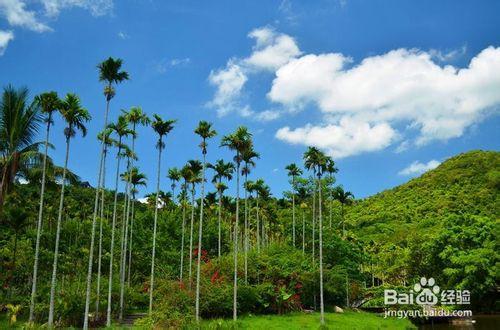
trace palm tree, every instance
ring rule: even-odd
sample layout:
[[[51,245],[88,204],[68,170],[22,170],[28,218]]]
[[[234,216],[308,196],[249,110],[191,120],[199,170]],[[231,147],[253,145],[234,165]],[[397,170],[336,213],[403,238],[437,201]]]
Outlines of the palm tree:
[[[107,321],[106,319],[107,326],[111,326],[112,289],[113,271],[114,248],[117,211],[118,187],[119,182],[120,166],[121,160],[123,156],[122,150],[127,148],[122,142],[124,137],[135,134],[128,126],[128,122],[124,116],[119,116],[116,123],[112,123],[108,125],[108,128],[112,130],[118,137],[117,150],[117,161],[115,177],[115,186],[112,221],[111,233],[110,256],[109,268],[108,289]]]
[[[294,163],[293,163],[288,165],[284,168],[288,171],[288,177],[289,175],[292,179],[292,231],[292,238],[293,246],[295,247],[296,236],[295,225],[295,181],[296,177],[302,174],[302,170]]]
[[[57,222],[55,246],[50,293],[50,298],[48,324],[49,327],[53,327],[54,313],[55,289],[56,285],[57,270],[59,249],[60,231],[64,201],[64,195],[66,183],[66,173],[69,156],[70,142],[71,138],[75,136],[77,129],[81,131],[83,136],[85,136],[87,131],[84,124],[89,121],[91,117],[87,110],[82,108],[79,97],[74,94],[68,94],[60,106],[61,114],[67,125],[64,131],[66,142],[66,153],[63,172]]]
[[[251,139],[252,135],[245,126],[239,126],[234,133],[224,136],[221,142],[221,146],[225,146],[237,153],[234,158],[236,165],[236,172],[237,176],[236,185],[236,216],[234,228],[234,273],[233,296],[233,320],[237,321],[237,287],[238,245],[238,233],[239,211],[239,202],[240,168],[242,160],[241,155],[244,150],[249,148],[252,144]]]
[[[251,143],[250,146],[242,151],[241,156],[244,165],[242,169],[242,174],[245,178],[244,185],[246,185],[248,181],[248,176],[251,172],[251,168],[255,166],[254,158],[259,158],[259,154],[253,149],[253,145]],[[244,204],[245,209],[244,212],[244,265],[245,283],[248,283],[248,230],[248,200],[247,189],[245,189]]]
[[[341,215],[343,230],[343,236],[345,236],[345,225],[344,210],[344,206],[346,205],[350,205],[354,199],[354,195],[349,191],[344,191],[343,187],[342,186],[338,186],[333,192],[333,198],[341,203]]]
[[[326,166],[326,172],[328,173],[329,177],[330,184],[333,185],[334,181],[334,173],[338,172],[338,170],[335,166],[335,163],[331,157],[327,157]],[[333,190],[330,190],[330,205],[329,210],[330,208],[329,221],[329,226],[331,229],[332,225],[333,211],[332,203],[334,198],[333,197]]]
[[[199,322],[199,304],[200,282],[201,253],[202,249],[203,218],[203,211],[205,192],[205,171],[206,165],[207,143],[207,139],[215,137],[217,133],[212,127],[212,123],[205,121],[200,121],[194,133],[200,136],[202,140],[200,147],[202,151],[203,163],[202,161],[201,180],[201,191],[200,214],[199,230],[198,241],[198,250],[197,269],[196,292],[195,309],[196,321]]]
[[[217,191],[219,196],[218,205],[218,257],[222,256],[221,255],[221,219],[222,201],[223,193],[228,187],[221,181],[226,178],[228,181],[232,179],[232,175],[234,171],[234,164],[230,162],[225,163],[223,159],[218,159],[213,166],[210,163],[209,167],[215,171],[215,175],[213,176],[212,181],[216,186]]]
[[[322,221],[322,204],[321,183],[321,179],[322,175],[325,171],[326,167],[327,157],[318,149],[314,147],[309,147],[307,151],[305,152],[304,157],[306,168],[311,169],[311,167],[317,176],[318,204],[319,236],[319,257],[320,279],[320,304],[321,320],[321,324],[324,325],[324,306],[323,283],[323,262],[322,264],[323,257],[322,234],[323,230]]]
[[[260,229],[261,227],[260,220],[259,203],[261,192],[263,192],[265,185],[264,181],[262,179],[258,179],[254,182],[253,187],[253,189],[256,193],[256,232],[257,250],[259,254],[260,252],[261,240],[261,233]]]
[[[108,150],[111,146],[117,146],[118,143],[119,142],[111,138],[112,130],[107,128],[98,134],[98,138],[104,145],[104,150],[102,164],[102,170],[101,181],[98,185],[103,188],[102,192],[100,213],[99,230],[98,255],[98,268],[96,284],[96,307],[95,318],[98,319],[99,317],[100,285],[101,277],[102,255],[102,248],[103,226],[104,219],[105,197],[105,188],[106,161]]]
[[[314,182],[317,174],[317,170],[314,161],[317,160],[318,154],[320,153],[319,149],[313,147],[309,147],[306,151],[303,156],[305,168],[308,170],[312,170],[313,174],[313,178],[312,181]],[[316,188],[313,189],[312,212],[312,254],[313,264],[315,261],[315,241],[316,237],[315,233],[316,221]]]
[[[40,104],[41,112],[46,115],[45,121],[47,125],[46,130],[45,146],[42,169],[42,177],[40,199],[37,226],[37,235],[36,239],[33,272],[32,288],[30,305],[29,318],[30,323],[34,321],[34,311],[36,295],[38,274],[39,250],[41,233],[45,190],[46,177],[47,159],[49,140],[50,128],[53,123],[53,116],[54,112],[58,111],[61,103],[56,92],[49,92],[41,94],[34,99]]]
[[[132,257],[132,244],[134,219],[135,199],[138,185],[139,186],[146,186],[147,175],[139,172],[139,170],[137,167],[133,167],[129,173],[130,177],[129,179],[132,186],[132,191],[131,189],[132,197],[132,206],[131,215],[130,228],[129,249],[128,268],[128,272],[127,281],[130,286],[131,263]]]
[[[170,181],[171,181],[171,185],[172,195],[175,200],[175,189],[177,186],[177,182],[182,178],[180,170],[176,167],[173,167],[168,170],[168,174],[167,176]]]
[[[99,71],[99,81],[105,82],[104,93],[106,100],[106,108],[104,116],[104,130],[108,125],[108,118],[110,101],[115,95],[115,90],[112,84],[117,84],[129,79],[129,74],[125,71],[121,71],[122,64],[122,60],[109,57],[108,59],[100,63],[97,67]],[[95,225],[98,211],[99,197],[100,189],[104,188],[104,181],[100,178],[103,175],[105,147],[104,139],[101,144],[100,160],[99,164],[97,185],[98,184],[96,191],[93,216],[91,234],[91,241],[89,253],[89,257],[87,277],[86,297],[83,329],[88,330],[88,318],[90,303],[90,299],[91,281],[93,261],[93,253],[95,234]],[[101,182],[103,183],[101,187],[99,187]]]
[[[15,89],[11,86],[7,86],[4,90],[0,106],[0,169],[1,173],[0,182],[0,210],[2,209],[6,195],[9,191],[19,170],[32,164],[32,160],[37,160],[39,155],[38,150],[40,143],[32,142],[38,131],[39,125],[42,120],[39,103],[35,101],[28,105],[28,90],[25,88]]]
[[[190,231],[189,254],[189,283],[190,289],[192,282],[192,268],[193,246],[193,240],[194,220],[195,198],[195,190],[196,184],[201,182],[201,171],[203,166],[201,162],[197,160],[189,160],[188,165],[190,172],[189,182],[191,185],[191,199],[192,197],[191,206],[192,204],[191,213]]]
[[[153,116],[154,120],[153,120],[151,125],[153,129],[158,135],[158,140],[157,145],[158,153],[157,176],[156,192],[155,209],[154,217],[153,236],[153,246],[152,253],[151,272],[150,285],[149,308],[149,314],[151,317],[153,305],[154,275],[155,262],[156,242],[157,227],[158,211],[158,203],[160,188],[161,159],[162,150],[165,148],[165,143],[164,145],[163,138],[173,129],[173,125],[175,122],[175,120],[163,120],[159,115],[155,114]]]
[[[179,278],[181,282],[183,278],[184,253],[185,239],[186,214],[187,198],[187,191],[189,183],[192,173],[189,165],[185,165],[180,171],[180,173],[184,181],[182,185],[181,198],[180,202],[182,203],[182,227],[181,242],[180,265],[180,276]]]

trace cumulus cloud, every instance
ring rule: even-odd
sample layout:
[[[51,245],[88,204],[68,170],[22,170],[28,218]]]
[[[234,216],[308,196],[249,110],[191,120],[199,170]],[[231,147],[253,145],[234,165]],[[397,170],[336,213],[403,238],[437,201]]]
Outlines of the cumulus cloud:
[[[440,162],[436,160],[432,160],[426,163],[422,163],[418,161],[415,161],[405,168],[401,170],[398,174],[401,175],[405,176],[418,175],[428,171],[434,169],[439,166],[441,162]]]
[[[1,57],[4,53],[10,41],[14,39],[14,35],[12,31],[4,31],[0,30],[0,55]]]
[[[264,111],[258,112],[255,116],[258,121],[266,122],[275,120],[281,117],[281,112],[277,110],[266,110]]]
[[[291,59],[300,55],[301,53],[294,39],[288,35],[276,32],[272,27],[262,27],[251,31],[247,36],[255,41],[251,54],[245,58],[232,58],[227,62],[225,67],[211,71],[208,79],[210,84],[216,88],[213,99],[207,104],[212,108],[216,109],[219,116],[223,116],[231,112],[238,112],[243,115],[249,114],[250,106],[242,101],[243,92],[244,86],[250,75],[265,71],[274,72],[280,67],[284,65]],[[270,114],[264,114],[263,117]]]
[[[293,144],[315,146],[324,150],[329,154],[337,158],[341,158],[359,154],[365,152],[370,152],[383,149],[391,144],[397,137],[397,132],[390,127],[387,123],[382,123],[371,125],[365,122],[360,122],[347,117],[341,119],[338,124],[330,124],[322,126],[316,126],[309,124],[303,127],[292,129],[287,126],[279,129],[276,133],[276,138],[283,141]]]
[[[14,27],[22,27],[40,33],[53,30],[39,18],[42,16],[47,16],[52,18],[56,17],[60,14],[61,10],[76,7],[88,10],[94,16],[100,16],[110,13],[113,8],[113,0],[35,0],[31,1],[23,0],[0,0],[0,15],[4,17],[9,24]],[[40,4],[43,9],[38,9]],[[29,3],[30,8],[27,8]]]
[[[364,58],[358,65],[350,66],[351,60],[343,55],[336,53],[316,55],[312,54],[293,59],[278,70],[268,96],[271,101],[279,103],[291,108],[301,108],[308,104],[316,106],[323,114],[339,118],[353,118],[359,121],[372,124],[383,123],[390,125],[398,123],[406,123],[419,132],[415,144],[422,145],[434,140],[445,140],[461,136],[467,127],[478,122],[491,112],[497,110],[500,103],[500,48],[488,47],[472,59],[467,68],[457,68],[449,65],[441,66],[435,63],[430,53],[417,50],[400,49],[391,51],[386,54]]]

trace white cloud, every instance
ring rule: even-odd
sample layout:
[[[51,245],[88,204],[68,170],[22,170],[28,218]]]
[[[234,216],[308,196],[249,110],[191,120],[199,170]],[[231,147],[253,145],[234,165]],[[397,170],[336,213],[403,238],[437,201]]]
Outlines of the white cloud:
[[[52,18],[56,17],[60,14],[61,10],[76,7],[88,10],[94,16],[101,16],[110,13],[113,8],[113,0],[34,0],[30,1],[26,0],[0,0],[0,15],[4,17],[11,26],[25,28],[39,33],[44,32],[53,31],[48,25],[40,20],[40,16],[44,15]],[[37,5],[41,5],[43,9],[39,9]],[[29,4],[31,8],[27,8]]]
[[[129,38],[129,35],[126,33],[122,31],[119,31],[118,34],[117,34],[120,39],[125,40]]]
[[[40,0],[44,8],[47,15],[53,17],[59,15],[61,10],[73,7],[81,8],[87,10],[94,16],[102,16],[111,13],[114,7],[113,0]]]
[[[433,61],[429,53],[416,50],[398,49],[379,56],[367,57],[357,65],[349,67],[350,60],[343,55],[334,53],[317,55],[307,55],[292,60],[277,71],[271,90],[268,94],[270,100],[294,109],[309,104],[317,106],[323,114],[338,118],[353,118],[359,121],[372,124],[384,122],[390,125],[403,122],[420,131],[415,144],[422,145],[434,140],[445,140],[461,136],[466,128],[478,122],[500,105],[500,48],[489,47],[472,59],[468,67],[462,69],[451,66],[440,66]]]
[[[190,58],[176,58],[174,59],[164,59],[160,61],[156,64],[156,71],[161,74],[163,74],[167,72],[169,68],[177,67],[178,66],[182,66],[186,65],[190,63]]]
[[[436,59],[442,62],[448,62],[453,60],[466,54],[467,50],[467,46],[465,45],[460,48],[451,50],[444,52],[440,50],[434,49],[429,50],[429,55],[430,53],[431,57]]]
[[[415,161],[405,168],[398,173],[400,175],[408,176],[413,175],[418,175],[430,170],[434,169],[439,166],[441,162],[440,162],[436,160],[432,160],[426,163],[422,163],[418,161]]]
[[[213,100],[208,104],[212,107],[216,109],[219,116],[223,116],[239,107],[240,95],[244,85],[248,79],[241,66],[233,60],[230,60],[224,69],[210,72],[209,80],[210,84],[217,87]]]
[[[257,119],[259,121],[266,122],[275,120],[281,117],[281,112],[277,110],[264,110],[266,111],[262,111],[255,114],[255,119]]]
[[[251,30],[248,36],[256,41],[252,52],[247,58],[232,58],[227,62],[225,67],[217,70],[212,70],[208,79],[210,84],[216,88],[215,94],[212,100],[208,104],[211,108],[215,108],[219,116],[223,116],[231,112],[237,112],[243,115],[248,115],[250,107],[242,102],[243,90],[249,76],[264,71],[273,72],[293,58],[298,57],[301,53],[294,39],[288,35],[276,32],[273,28],[267,27]]]
[[[39,21],[36,17],[36,12],[26,9],[26,5],[25,1],[17,0],[0,0],[0,14],[5,17],[8,23],[12,26],[16,26],[26,28],[36,32],[44,32],[49,31],[52,29]]]
[[[1,57],[4,53],[10,41],[14,39],[14,35],[12,31],[4,31],[0,30],[0,55]]]
[[[370,152],[383,149],[391,144],[397,137],[397,133],[386,123],[380,123],[373,125],[346,117],[341,119],[339,124],[330,124],[322,126],[316,126],[309,124],[301,128],[291,129],[287,126],[279,129],[276,133],[276,137],[281,140],[293,144],[315,146],[325,150],[330,155],[337,158],[341,158],[359,154],[365,152]]]

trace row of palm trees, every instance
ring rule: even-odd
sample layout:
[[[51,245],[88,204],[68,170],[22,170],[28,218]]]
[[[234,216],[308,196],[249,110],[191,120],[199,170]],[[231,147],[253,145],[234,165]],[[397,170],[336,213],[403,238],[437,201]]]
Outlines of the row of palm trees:
[[[152,312],[153,304],[157,227],[161,195],[160,187],[162,156],[165,145],[164,140],[174,127],[175,120],[164,120],[156,114],[151,121],[138,106],[122,112],[114,123],[108,123],[110,104],[116,93],[116,85],[129,79],[128,73],[122,70],[122,60],[109,58],[98,65],[99,80],[105,83],[104,94],[106,102],[103,131],[98,136],[101,146],[93,213],[87,275],[84,322],[84,330],[89,327],[90,298],[97,222],[99,219],[96,307],[96,317],[99,313],[102,242],[105,201],[105,187],[106,159],[111,147],[116,148],[117,161],[115,179],[111,232],[108,294],[106,324],[111,326],[111,309],[115,235],[118,213],[118,190],[120,176],[125,183],[125,194],[120,235],[120,304],[119,317],[123,318],[125,277],[130,281],[130,272],[134,215],[134,203],[137,186],[145,184],[146,177],[133,165],[136,159],[135,146],[138,125],[150,125],[157,136],[158,159],[154,211],[149,299],[149,311]],[[262,180],[250,181],[248,177],[259,155],[255,150],[251,134],[246,127],[240,126],[234,132],[223,137],[220,146],[229,148],[234,154],[233,163],[218,159],[212,166],[206,159],[209,139],[217,135],[210,122],[201,121],[194,132],[201,138],[202,161],[191,160],[181,169],[172,168],[168,171],[173,197],[178,183],[182,180],[182,235],[180,269],[180,280],[183,276],[187,201],[187,191],[191,190],[191,213],[189,247],[189,282],[191,286],[192,271],[195,188],[197,184],[201,185],[199,210],[198,245],[196,276],[196,320],[199,320],[201,251],[203,239],[203,230],[206,169],[213,169],[215,173],[212,179],[218,195],[218,256],[221,256],[221,228],[223,195],[229,181],[236,175],[236,209],[232,235],[234,263],[233,319],[237,319],[238,260],[240,213],[240,187],[244,186],[244,226],[243,230],[244,280],[248,281],[249,221],[250,214],[249,198],[254,192],[259,196],[269,196],[269,189]],[[1,104],[11,104],[13,109],[22,108],[27,127],[18,128],[28,132],[16,141],[11,141],[10,149],[2,147],[8,157],[3,157],[0,191],[0,208],[15,173],[24,165],[22,157],[42,160],[41,190],[38,217],[29,319],[33,322],[37,288],[38,264],[44,207],[44,196],[46,180],[46,169],[50,159],[47,154],[50,146],[50,131],[55,113],[60,113],[67,124],[64,131],[66,150],[59,204],[51,285],[48,326],[52,328],[54,321],[54,306],[61,222],[71,139],[80,131],[84,137],[86,133],[85,124],[91,119],[89,113],[81,105],[79,98],[73,94],[69,94],[61,101],[55,92],[44,93],[36,97],[32,105],[26,106],[22,103],[24,91],[17,92],[11,88],[7,88]],[[312,206],[313,240],[313,261],[315,257],[315,227],[318,220],[319,236],[320,301],[322,322],[324,322],[323,283],[323,243],[322,176],[327,173],[331,178],[336,171],[333,160],[314,147],[310,147],[304,154],[304,167],[311,171],[316,179]],[[292,244],[296,246],[296,226],[295,199],[299,192],[296,188],[296,180],[303,172],[295,163],[286,167],[292,180]],[[43,119],[46,123],[46,134],[43,156],[38,153],[39,143],[34,143],[31,139]],[[256,198],[257,250],[265,238],[264,225],[260,225],[258,199]],[[349,201],[352,194],[337,189],[333,194],[343,205]],[[121,161],[126,157],[126,171],[120,174]],[[131,148],[125,144],[126,138],[131,138]],[[303,219],[303,247],[304,251],[304,223]]]

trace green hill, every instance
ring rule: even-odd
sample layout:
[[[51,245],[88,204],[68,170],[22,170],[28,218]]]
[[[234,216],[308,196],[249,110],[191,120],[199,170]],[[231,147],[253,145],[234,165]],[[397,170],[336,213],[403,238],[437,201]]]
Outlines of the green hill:
[[[371,254],[376,281],[403,285],[421,276],[433,276],[444,287],[474,290],[477,299],[493,294],[498,276],[496,235],[498,231],[500,202],[499,198],[500,180],[500,153],[492,151],[471,151],[448,159],[438,167],[402,185],[357,202],[347,210],[346,220],[355,236],[366,243],[366,248]]]

